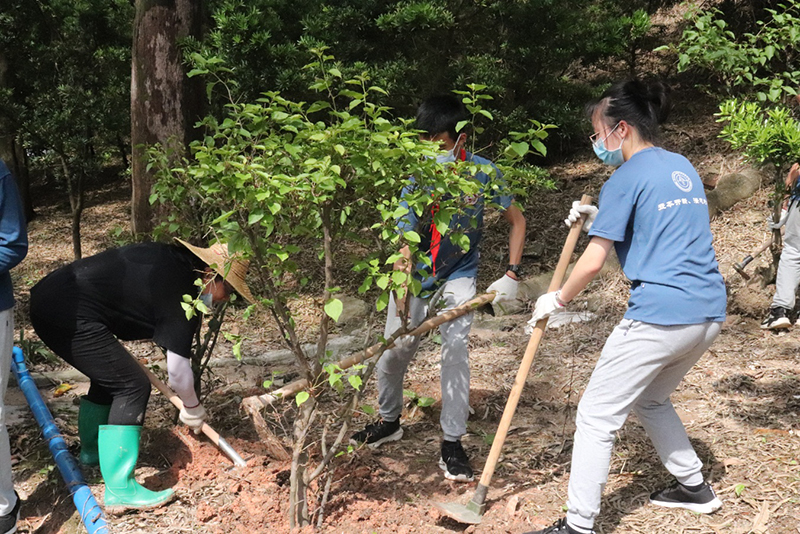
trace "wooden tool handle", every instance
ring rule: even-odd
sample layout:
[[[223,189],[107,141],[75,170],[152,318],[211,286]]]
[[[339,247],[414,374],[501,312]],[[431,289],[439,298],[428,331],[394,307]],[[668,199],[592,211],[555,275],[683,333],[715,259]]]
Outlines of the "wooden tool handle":
[[[476,297],[459,306],[443,312],[423,322],[411,331],[404,333],[398,330],[387,339],[387,343],[378,343],[368,348],[341,359],[337,364],[342,371],[382,353],[394,347],[396,340],[407,335],[412,336],[419,336],[437,327],[446,322],[451,321],[493,301],[496,295],[495,293],[487,293]],[[307,379],[299,379],[288,384],[275,391],[255,397],[264,405],[271,405],[277,400],[288,398],[309,387]],[[249,396],[245,401],[254,398]]]
[[[482,491],[484,497],[490,483],[520,397],[529,371],[548,322],[548,318],[546,317],[537,322],[532,333],[510,393],[485,466],[483,470],[476,496],[478,491]],[[582,229],[585,217],[583,216],[572,225],[562,250],[561,254],[549,287],[548,292],[555,291],[561,287]],[[593,198],[584,194],[579,204],[584,205],[591,204]]]

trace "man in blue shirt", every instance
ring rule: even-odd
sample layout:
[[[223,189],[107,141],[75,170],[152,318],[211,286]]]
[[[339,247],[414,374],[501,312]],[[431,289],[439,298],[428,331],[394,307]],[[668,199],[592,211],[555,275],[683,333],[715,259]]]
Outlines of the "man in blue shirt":
[[[457,229],[468,237],[470,245],[466,252],[450,240],[451,232],[440,235],[433,224],[423,224],[412,210],[398,221],[398,232],[416,231],[421,237],[420,250],[427,250],[428,261],[414,266],[413,274],[421,283],[423,292],[441,287],[445,311],[463,304],[475,296],[480,242],[482,235],[485,203],[483,191],[476,196],[464,199],[469,206],[453,218],[449,228]],[[439,327],[442,339],[441,372],[442,409],[440,421],[444,435],[439,464],[448,479],[460,481],[473,481],[473,471],[459,439],[466,433],[466,423],[469,412],[469,368],[468,337],[473,317],[472,312]],[[420,338],[407,336],[397,341],[394,348],[382,355],[377,366],[379,399],[381,419],[352,436],[351,444],[363,444],[376,448],[386,442],[399,440],[404,433],[399,421],[403,403],[403,381],[406,370],[419,345]],[[432,97],[424,101],[418,109],[415,127],[424,132],[423,139],[438,142],[446,153],[436,159],[444,164],[458,160],[489,166],[491,161],[467,152],[464,148],[467,135],[457,132],[456,126],[468,117],[463,105],[454,95]],[[487,292],[497,292],[494,303],[500,306],[516,299],[517,281],[525,235],[525,219],[518,207],[512,204],[512,198],[501,192],[491,200],[502,209],[505,218],[511,225],[509,240],[509,265],[503,277],[488,287]],[[416,326],[425,319],[429,303],[427,298],[410,296],[408,300],[391,296],[385,331],[387,337],[399,328],[402,321],[399,316],[407,307],[409,326]],[[412,271],[410,251],[404,246],[394,268],[408,273]],[[474,177],[485,186],[489,185],[490,177],[481,171]],[[501,173],[495,169],[497,183]]]
[[[14,325],[14,298],[10,270],[23,260],[27,253],[28,247],[25,218],[16,184],[13,177],[4,162],[0,159],[0,534],[15,532],[20,510],[20,500],[14,489],[12,475],[9,439],[5,421],[4,399],[11,366]]]

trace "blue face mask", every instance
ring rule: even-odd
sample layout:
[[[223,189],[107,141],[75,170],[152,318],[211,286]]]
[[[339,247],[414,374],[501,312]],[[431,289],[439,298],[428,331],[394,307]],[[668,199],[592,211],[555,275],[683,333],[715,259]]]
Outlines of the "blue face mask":
[[[605,141],[616,129],[619,125],[619,122],[605,138],[593,143],[593,148],[596,155],[604,164],[615,167],[618,167],[624,163],[624,157],[622,151],[622,141],[618,148],[613,150],[608,150],[605,146]]]

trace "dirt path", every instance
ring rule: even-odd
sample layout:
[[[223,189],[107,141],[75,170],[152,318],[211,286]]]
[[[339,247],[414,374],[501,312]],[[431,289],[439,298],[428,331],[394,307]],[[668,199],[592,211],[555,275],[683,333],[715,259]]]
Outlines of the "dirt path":
[[[795,331],[779,336],[759,330],[757,316],[747,316],[748,310],[763,309],[770,292],[744,286],[729,268],[764,237],[765,193],[760,193],[713,222],[719,259],[732,291],[733,312],[717,342],[683,383],[673,398],[725,506],[711,517],[658,509],[647,504],[648,493],[670,482],[645,434],[633,417],[619,434],[597,531],[603,533],[790,533],[800,529],[798,448],[799,371],[796,355],[800,345]],[[246,416],[236,410],[236,399],[254,392],[259,379],[243,373],[220,377],[220,386],[208,401],[213,423],[250,462],[248,469],[235,469],[209,444],[172,425],[173,412],[158,394],[151,399],[138,476],[152,488],[175,487],[180,499],[165,509],[110,519],[115,532],[285,532],[289,466],[270,462]],[[548,332],[537,358],[489,495],[488,508],[483,523],[467,532],[519,532],[540,527],[561,516],[566,494],[575,407],[605,338],[624,311],[625,283],[620,274],[594,285],[587,298],[602,304],[597,321]],[[404,421],[407,432],[403,440],[376,451],[357,451],[340,459],[322,532],[463,532],[465,528],[433,512],[431,500],[467,502],[475,485],[445,482],[437,465],[439,441],[438,402],[427,409],[408,407]],[[472,380],[470,434],[463,440],[478,470],[485,459],[526,340],[523,330],[524,315],[495,320],[480,319],[471,335]],[[20,532],[81,532],[76,513],[18,393],[10,390],[10,403],[19,407],[11,425],[12,447],[20,462],[15,469],[19,491],[26,498]],[[53,210],[31,225],[32,255],[15,274],[23,311],[28,287],[49,270],[69,258],[70,248],[64,241],[65,216]],[[103,229],[86,242],[88,253],[109,245],[105,230],[124,223],[127,213],[124,191],[113,201],[88,209],[84,228]],[[438,346],[429,339],[409,371],[408,390],[438,399]],[[77,451],[75,403],[86,383],[74,383],[75,389],[55,400],[51,388],[42,388],[67,438]],[[565,180],[562,192],[548,195],[548,202],[563,203],[581,190],[598,186],[598,180]],[[96,495],[101,496],[103,487],[97,470],[85,473]],[[255,337],[269,327],[236,325]],[[376,406],[373,384],[364,399]],[[133,345],[132,350],[151,351],[146,345]],[[572,171],[592,164],[576,162]],[[52,367],[41,363],[34,370]]]

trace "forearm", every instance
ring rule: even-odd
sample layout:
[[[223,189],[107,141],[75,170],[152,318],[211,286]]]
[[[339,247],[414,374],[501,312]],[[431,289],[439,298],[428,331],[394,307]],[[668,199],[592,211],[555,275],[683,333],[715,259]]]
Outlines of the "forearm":
[[[504,212],[504,216],[511,226],[509,234],[509,264],[516,265],[520,264],[522,257],[526,233],[526,222],[523,214],[514,204]],[[512,272],[506,273],[513,278],[516,278]]]
[[[176,392],[183,402],[185,406],[192,407],[196,406],[200,403],[194,388],[194,375],[191,368],[191,361],[169,350],[167,352],[167,363],[170,387]]]
[[[590,242],[575,266],[567,281],[561,289],[560,298],[562,302],[567,303],[574,299],[592,280],[602,268],[608,255],[613,242],[604,238],[594,237]]]

